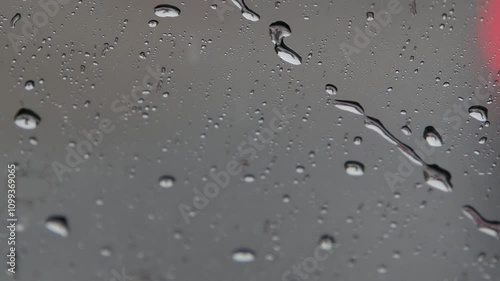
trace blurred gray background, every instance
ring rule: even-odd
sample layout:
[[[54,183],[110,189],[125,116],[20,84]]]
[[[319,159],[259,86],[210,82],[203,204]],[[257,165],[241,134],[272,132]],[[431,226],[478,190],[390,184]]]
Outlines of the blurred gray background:
[[[283,280],[283,273],[313,256],[322,235],[331,235],[336,241],[326,260],[298,280],[499,280],[500,241],[482,233],[462,213],[463,205],[471,205],[488,220],[500,220],[500,176],[497,168],[499,145],[498,73],[488,67],[477,38],[478,12],[485,7],[474,1],[417,1],[417,14],[412,13],[409,0],[400,0],[401,13],[393,14],[389,25],[380,29],[370,42],[347,60],[339,47],[343,42],[354,46],[355,28],[366,29],[368,12],[387,10],[389,1],[246,1],[247,6],[261,16],[258,22],[247,21],[232,2],[206,1],[69,1],[48,17],[48,22],[14,49],[8,33],[22,34],[24,19],[33,23],[33,14],[45,10],[35,1],[5,1],[0,4],[1,26],[0,80],[2,87],[0,110],[0,164],[6,182],[7,163],[18,163],[18,267],[15,277],[2,273],[0,280],[107,281],[222,280]],[[445,193],[427,186],[419,166],[394,187],[385,179],[388,173],[397,174],[401,155],[395,147],[364,126],[362,117],[336,109],[330,102],[333,98],[360,102],[367,114],[380,120],[391,133],[415,149],[427,163],[440,165],[452,174],[453,192]],[[236,160],[241,170],[215,198],[186,223],[179,208],[180,204],[193,205],[194,187],[200,190],[211,181],[210,170],[223,171],[230,160]],[[67,148],[86,140],[81,131],[98,129],[102,119],[109,119],[115,130],[102,134],[102,139],[75,169],[58,179],[52,165],[56,162],[66,164]],[[238,146],[269,126],[274,109],[282,112],[285,107],[294,115],[251,162],[238,152]],[[268,26],[278,20],[286,22],[293,32],[284,42],[303,58],[298,67],[282,61],[275,53]],[[467,108],[466,103],[486,106],[489,114],[489,126],[465,115],[450,123],[442,114],[455,106]],[[16,126],[13,118],[21,107],[33,109],[42,119],[35,130],[24,130]],[[63,238],[45,228],[45,220],[54,214],[67,217],[69,236]],[[430,154],[422,134],[426,125],[440,129],[445,143]],[[182,11],[178,18],[158,18],[152,9],[159,4],[172,4]],[[345,173],[344,162],[352,160],[365,164],[365,175],[356,178]],[[243,248],[255,253],[255,261],[244,263],[233,260],[233,252]],[[166,175],[176,179],[171,188],[160,187],[159,178]],[[479,91],[492,93],[478,103],[468,101]],[[330,97],[325,91],[325,84],[335,84],[339,93]],[[6,196],[1,195],[0,214],[6,219]],[[133,88],[138,90],[137,98],[121,103],[121,96],[131,97]],[[407,136],[399,129],[407,123],[414,134]],[[19,12],[22,18],[12,29],[10,20]],[[159,79],[151,78],[158,68],[166,68]],[[24,89],[27,80],[36,82],[33,91]],[[0,247],[6,253],[7,243],[2,235]],[[127,107],[121,113],[113,109],[116,104]],[[352,140],[359,135],[363,141],[358,147]],[[254,182],[245,182],[245,175],[254,175]],[[486,144],[478,144],[480,137],[487,137]],[[159,22],[154,28],[148,24],[152,19]],[[5,265],[5,254],[0,255],[0,262]]]

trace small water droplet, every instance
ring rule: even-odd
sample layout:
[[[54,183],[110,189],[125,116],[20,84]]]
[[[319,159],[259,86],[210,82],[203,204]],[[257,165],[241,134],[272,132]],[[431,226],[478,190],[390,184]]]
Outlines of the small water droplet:
[[[255,254],[252,250],[248,249],[239,249],[235,251],[234,251],[232,255],[232,257],[233,261],[243,263],[251,262],[255,260]]]
[[[379,266],[377,270],[378,273],[381,274],[385,274],[389,271],[387,271],[387,267],[382,265],[383,266]]]
[[[353,176],[360,176],[364,175],[364,165],[358,162],[354,161],[347,161],[345,164],[345,169],[347,174]]]
[[[305,169],[304,166],[299,165],[299,166],[296,167],[296,172],[299,173],[304,173]]]
[[[248,183],[251,183],[255,181],[255,177],[252,175],[245,175],[244,177],[244,181]]]
[[[325,87],[326,93],[330,95],[336,95],[338,91],[337,87],[336,86],[331,84],[327,84]]]
[[[334,239],[331,235],[326,234],[322,236],[321,236],[319,240],[319,248],[326,251],[332,250],[334,245],[335,240]]]
[[[27,82],[26,80],[25,86],[25,90],[30,91],[34,89],[35,85],[33,80],[28,80]]]
[[[148,23],[149,27],[153,27],[152,28],[157,26],[158,25],[158,21],[156,20],[150,20]]]
[[[67,220],[64,216],[52,216],[47,219],[45,223],[45,227],[50,231],[58,235],[63,237],[67,237],[69,233],[68,221]]]
[[[406,125],[402,127],[401,130],[406,136],[410,136],[412,133],[411,129]]]
[[[165,176],[160,177],[159,180],[159,186],[163,188],[169,188],[173,187],[173,186],[175,182],[175,178],[171,176],[163,175]]]
[[[367,12],[366,16],[367,14],[367,21],[373,21],[374,19],[374,13],[372,12]]]

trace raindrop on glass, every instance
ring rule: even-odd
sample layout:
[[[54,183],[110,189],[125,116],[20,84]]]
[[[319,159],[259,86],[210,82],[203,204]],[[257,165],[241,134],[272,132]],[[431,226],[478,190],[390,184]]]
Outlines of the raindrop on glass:
[[[152,28],[157,26],[158,25],[158,21],[156,20],[150,20],[148,23],[149,27],[153,27]]]
[[[173,186],[175,182],[175,178],[170,176],[163,176],[159,178],[159,186],[163,188],[169,188],[173,187]]]
[[[159,5],[154,8],[154,12],[156,16],[161,17],[178,17],[180,14],[180,9],[179,9],[176,7],[171,5],[163,4],[164,5]]]
[[[469,111],[469,115],[475,119],[482,122],[486,122],[487,120],[487,110],[485,107],[481,106],[471,106],[468,111]]]
[[[441,136],[433,126],[427,126],[424,131],[424,137],[427,142],[430,146],[436,147],[440,147],[443,145],[443,141]]]
[[[345,169],[347,174],[353,176],[360,176],[364,175],[364,165],[358,162],[354,161],[347,161],[345,164]]]
[[[319,242],[319,248],[323,250],[329,251],[329,250],[333,249],[334,242],[334,238],[330,235],[324,235],[320,237]]]
[[[337,87],[336,86],[331,84],[327,84],[325,87],[326,93],[330,95],[336,95],[338,91]]]
[[[25,84],[25,90],[30,91],[34,89],[35,85],[33,80],[28,80]]]
[[[11,28],[14,28],[17,22],[21,19],[21,15],[20,13],[16,13],[11,20],[10,23]]]
[[[47,219],[45,223],[45,227],[50,231],[53,233],[63,237],[67,237],[69,233],[69,231],[68,222],[66,218],[62,216],[52,216]]]
[[[15,123],[18,127],[23,129],[30,130],[34,129],[38,126],[41,121],[41,119],[36,113],[31,110],[25,108],[21,108],[17,113],[14,118]]]
[[[248,183],[251,183],[255,181],[255,177],[252,175],[245,175],[244,177],[244,181]]]
[[[243,263],[251,262],[255,260],[255,254],[252,250],[246,249],[239,249],[235,251],[234,251],[232,255],[232,257],[233,261]]]
[[[410,136],[412,133],[411,129],[406,125],[402,127],[401,130],[406,136]]]

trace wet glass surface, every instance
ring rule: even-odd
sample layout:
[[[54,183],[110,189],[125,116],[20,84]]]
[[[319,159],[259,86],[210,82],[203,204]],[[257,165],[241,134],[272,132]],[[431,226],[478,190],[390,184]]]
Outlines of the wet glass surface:
[[[415,0],[337,1],[116,1],[37,0],[0,2],[1,59],[0,146],[5,187],[0,202],[1,221],[8,226],[8,164],[16,164],[16,274],[8,273],[9,230],[2,225],[0,233],[1,262],[7,267],[0,280],[91,280],[114,281],[215,280],[446,280],[451,281],[484,280],[500,281],[500,225],[499,153],[500,1],[429,1]]]

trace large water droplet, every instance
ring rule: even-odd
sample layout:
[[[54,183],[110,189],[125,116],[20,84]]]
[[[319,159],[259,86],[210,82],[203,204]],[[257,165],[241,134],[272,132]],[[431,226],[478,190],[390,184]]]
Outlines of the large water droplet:
[[[299,65],[303,62],[302,61],[301,57],[294,51],[282,43],[281,44],[276,46],[275,49],[276,52],[280,58],[289,63],[295,65]]]
[[[11,20],[10,23],[11,28],[14,28],[17,22],[21,19],[21,15],[20,13],[16,13]]]
[[[272,41],[275,45],[275,50],[279,57],[285,61],[291,64],[295,65],[299,65],[302,63],[302,59],[300,55],[284,44],[284,38],[291,35],[291,30],[289,26],[285,23],[281,21],[273,22],[269,27],[269,32]]]
[[[284,22],[280,21],[279,21],[272,23],[269,27],[269,32],[271,39],[272,43],[276,45],[280,45],[282,42],[283,38],[288,37],[291,35],[291,29],[289,25]]]
[[[31,110],[24,108],[23,108],[19,110],[15,116],[14,120],[16,125],[20,128],[24,129],[29,130],[35,129],[41,121],[41,119],[36,113]]]
[[[500,239],[500,226],[497,222],[493,222],[485,220],[473,207],[469,206],[464,206],[463,210],[463,214],[473,222],[480,232],[482,232],[495,238]]]
[[[159,17],[178,17],[180,14],[180,9],[174,6],[166,4],[162,4],[155,7],[154,10],[155,15]]]
[[[424,177],[427,184],[439,190],[446,192],[452,192],[452,185],[450,181],[451,179],[451,174],[447,171],[443,169],[436,165],[424,165]]]
[[[232,1],[239,10],[240,8],[240,10],[242,14],[247,20],[254,21],[254,22],[259,20],[260,18],[260,16],[256,13],[247,7],[243,0],[232,0]]]
[[[350,112],[356,114],[361,115],[365,115],[364,110],[360,104],[356,102],[352,101],[340,100],[334,100],[333,102],[334,106],[342,110]]]
[[[487,110],[485,107],[481,106],[471,106],[468,111],[469,111],[469,115],[475,119],[482,122],[486,122],[487,120]]]
[[[424,131],[424,137],[427,142],[430,146],[436,147],[440,147],[443,145],[443,141],[441,136],[433,126],[427,126]]]

